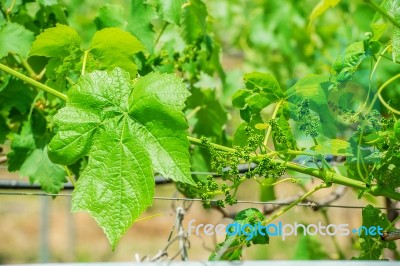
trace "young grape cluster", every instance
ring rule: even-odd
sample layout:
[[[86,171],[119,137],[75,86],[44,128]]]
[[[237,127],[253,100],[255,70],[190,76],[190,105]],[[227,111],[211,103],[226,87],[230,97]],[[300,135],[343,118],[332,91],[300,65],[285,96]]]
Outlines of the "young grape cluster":
[[[288,141],[286,136],[279,126],[278,125],[276,121],[276,119],[271,119],[269,122],[270,127],[271,125],[272,132],[272,136],[278,144],[287,144]]]
[[[309,101],[308,99],[304,99],[300,104],[298,110],[298,114],[295,120],[299,122],[299,130],[302,131],[314,138],[318,136],[318,132],[317,130],[320,124],[320,120],[319,117],[311,114],[309,105]]]
[[[277,178],[281,176],[285,173],[286,169],[287,168],[283,165],[285,164],[273,162],[270,158],[266,157],[264,157],[259,163],[255,169],[251,171],[248,171],[249,175],[246,175],[246,177],[250,176],[256,176],[254,175],[262,176],[266,178]]]
[[[357,130],[353,136],[354,141],[358,142],[361,136],[361,147],[363,147],[363,151],[359,151],[363,157],[362,162],[368,169],[368,175],[372,181],[374,178],[378,184],[387,187],[398,187],[400,184],[400,180],[397,173],[398,173],[400,166],[400,157],[398,156],[400,148],[400,143],[396,137],[394,130],[395,120],[393,116],[386,118],[381,115],[379,111],[373,110],[367,114],[346,109],[339,106],[329,101],[329,107],[335,112],[346,120],[357,124]]]
[[[349,121],[351,123],[356,123],[363,124],[364,122],[365,130],[368,131],[374,131],[382,129],[382,126],[386,123],[384,118],[378,118],[380,117],[380,113],[376,110],[372,110],[369,114],[365,114],[361,112],[356,113],[354,110],[347,109],[339,106],[331,101],[330,102],[329,100],[328,105],[333,112],[337,113],[337,115],[342,117],[345,121]],[[360,130],[360,127],[357,129]]]
[[[234,151],[222,151],[218,149],[205,137],[201,137],[201,144],[207,149],[210,154],[212,159],[211,166],[221,178],[221,182],[217,182],[213,176],[209,175],[207,178],[197,181],[197,189],[201,192],[200,196],[203,202],[203,207],[208,208],[212,206],[212,199],[218,195],[223,195],[224,199],[217,200],[215,204],[220,207],[224,207],[226,204],[231,205],[237,203],[235,192],[242,182],[248,179],[255,177],[275,178],[283,175],[287,168],[282,163],[274,162],[266,156],[260,159],[255,155],[257,150],[262,144],[263,136],[256,134],[252,128],[246,126],[245,131],[247,138],[247,145],[242,147],[235,147]],[[248,163],[248,168],[244,170],[244,174],[239,171],[239,164]],[[256,163],[252,167],[251,162]]]

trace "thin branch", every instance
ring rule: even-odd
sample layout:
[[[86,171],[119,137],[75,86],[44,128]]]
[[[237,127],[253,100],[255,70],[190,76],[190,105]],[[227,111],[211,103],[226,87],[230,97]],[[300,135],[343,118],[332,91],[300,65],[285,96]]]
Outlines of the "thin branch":
[[[30,65],[27,60],[23,59],[21,56],[17,55],[15,55],[14,57],[18,62],[17,58],[18,59],[22,62],[21,63],[27,71],[28,72],[30,77],[36,80],[37,80],[37,76],[38,76],[37,74]]]
[[[38,80],[38,81],[42,79],[46,72],[46,68],[43,68],[41,72],[37,75],[36,80]]]
[[[84,53],[82,66],[81,75],[83,76],[85,73],[86,66],[88,54],[89,54],[89,50],[85,50]]]
[[[221,145],[213,143],[210,143],[210,145],[214,147],[216,149],[227,152],[234,152],[237,151],[233,148],[228,147]],[[189,136],[188,135],[188,140],[193,144],[199,145],[200,146],[204,146],[204,145],[200,139]]]
[[[396,230],[388,231],[384,231],[382,236],[381,237],[382,240],[385,241],[390,241],[399,240],[400,238],[400,229],[394,229]]]
[[[336,190],[331,193],[326,197],[322,199],[317,201],[306,198],[302,201],[302,203],[306,203],[315,211],[317,211],[322,208],[330,204],[339,199],[343,196],[346,191],[347,187],[345,186],[339,186]],[[285,205],[282,204],[288,205],[292,203],[298,199],[300,195],[296,195],[298,196],[294,196],[282,199],[275,200],[276,204],[277,205],[269,204],[264,206],[263,211],[264,215],[268,215]]]
[[[170,23],[166,22],[165,23],[163,26],[156,39],[154,47],[157,45],[161,38],[161,37],[163,34],[165,30],[169,24]]]
[[[39,82],[25,75],[24,75],[5,65],[0,63],[0,70],[2,70],[16,77],[33,86],[49,93],[63,100],[67,100],[67,96],[64,94]]]
[[[75,178],[71,173],[68,167],[66,166],[64,166],[68,179],[74,188],[75,186],[76,188],[76,183]]]
[[[14,0],[10,3],[12,4],[6,9],[6,17],[8,21],[12,20],[10,19],[10,15],[16,3],[16,0]]]
[[[269,125],[265,138],[264,137],[263,145],[267,148],[268,141],[271,133],[272,131],[272,127]],[[278,102],[275,107],[274,111],[272,115],[271,120],[275,119],[280,108],[283,102],[283,100],[282,100]]]
[[[317,191],[321,189],[329,187],[329,185],[325,183],[323,183],[321,184],[316,186],[312,189],[296,200],[289,205],[284,208],[280,211],[276,213],[271,216],[266,220],[263,221],[263,224],[269,224],[269,223],[282,215],[304,200]]]
[[[194,115],[202,109],[202,106],[198,106],[192,110],[186,117],[186,121],[187,120],[191,119]]]

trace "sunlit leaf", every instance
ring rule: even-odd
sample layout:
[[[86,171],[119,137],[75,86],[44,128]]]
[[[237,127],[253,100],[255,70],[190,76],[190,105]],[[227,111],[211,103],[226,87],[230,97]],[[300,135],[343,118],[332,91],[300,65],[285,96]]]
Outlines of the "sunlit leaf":
[[[243,247],[247,245],[248,247],[252,244],[269,244],[269,237],[266,231],[262,229],[260,234],[258,230],[248,230],[248,236],[251,235],[251,239],[247,240],[238,231],[237,226],[235,229],[235,224],[240,226],[247,225],[255,226],[265,220],[264,216],[258,209],[254,208],[249,208],[241,211],[236,215],[234,220],[233,227],[229,228],[227,226],[227,230],[234,229],[230,232],[233,234],[227,234],[224,242],[218,244],[214,252],[210,255],[209,259],[210,261],[221,260],[228,260],[230,261],[241,260],[242,256]]]
[[[32,32],[20,25],[16,23],[6,22],[0,29],[0,59],[6,56],[10,53],[14,53],[20,55],[23,59],[27,58],[32,43],[34,39],[34,36]]]
[[[360,240],[361,248],[361,253],[359,257],[354,257],[351,259],[366,260],[377,260],[381,259],[382,253],[384,248],[388,248],[392,250],[396,250],[396,244],[392,241],[386,242],[381,240],[379,233],[379,227],[381,233],[388,227],[390,223],[387,218],[385,214],[378,209],[370,205],[369,205],[363,209],[362,213],[363,221],[362,225],[364,228],[361,232]],[[375,229],[375,234],[370,234],[368,230],[372,227],[376,228]]]
[[[324,155],[345,156],[353,156],[350,145],[351,144],[343,140],[337,139],[330,139],[320,143],[313,148],[317,153]]]
[[[74,88],[69,91],[67,105],[59,111],[54,118],[59,128],[58,132],[49,144],[49,156],[55,162],[67,165],[71,164],[84,156],[89,156],[89,162],[81,174],[73,193],[72,211],[88,211],[103,229],[113,248],[124,233],[146,208],[151,205],[154,193],[153,170],[168,178],[185,183],[194,184],[190,176],[190,170],[187,134],[187,125],[182,112],[184,102],[189,94],[179,78],[173,75],[150,74],[138,79],[133,85],[128,73],[118,68],[111,72],[96,71],[82,77]]]
[[[315,22],[315,20],[329,9],[334,7],[341,1],[339,0],[320,0],[314,8],[311,13],[309,17],[309,23],[308,27],[309,31],[311,27]]]

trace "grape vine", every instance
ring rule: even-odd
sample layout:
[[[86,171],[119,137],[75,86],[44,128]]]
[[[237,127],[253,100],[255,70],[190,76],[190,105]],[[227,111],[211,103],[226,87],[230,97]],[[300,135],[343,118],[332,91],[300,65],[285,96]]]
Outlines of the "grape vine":
[[[93,16],[89,33],[73,19],[81,11],[67,4],[35,3],[37,11],[23,1],[5,1],[0,10],[0,144],[9,143],[10,151],[7,155],[8,171],[18,171],[49,193],[58,193],[68,179],[74,186],[71,211],[86,211],[96,220],[115,249],[121,237],[153,202],[155,172],[175,182],[179,191],[188,198],[201,198],[204,208],[224,208],[238,203],[238,191],[248,182],[256,182],[271,200],[279,192],[277,184],[289,181],[290,185],[304,190],[303,195],[267,218],[256,208],[241,210],[234,219],[238,224],[267,225],[316,192],[337,185],[344,185],[355,191],[359,198],[367,195],[399,202],[400,132],[398,102],[385,100],[400,95],[395,84],[400,75],[388,69],[396,69],[400,52],[400,8],[397,0],[383,1],[380,5],[371,0],[348,4],[343,1],[320,1],[310,15],[307,28],[312,40],[325,37],[314,25],[329,9],[339,5],[342,11],[367,3],[370,31],[335,53],[339,55],[326,70],[316,66],[307,70],[310,75],[296,76],[294,66],[273,75],[264,70],[244,74],[241,82],[232,82],[232,75],[225,71],[220,58],[224,45],[218,33],[218,23],[212,21],[208,6],[215,4],[197,0],[135,1],[126,6],[126,16],[116,16],[109,6],[97,10]],[[227,236],[223,243],[218,244],[209,259],[239,260],[243,258],[243,249],[252,245],[268,244],[272,241],[267,235],[248,240],[243,236]],[[359,259],[382,259],[384,249],[396,249],[394,242],[362,234]],[[374,218],[386,230],[392,230],[395,224],[376,208],[368,205],[363,211],[363,225],[373,225]],[[253,46],[245,54],[259,53],[264,48],[243,39],[242,33],[234,32],[239,45]],[[309,54],[319,47],[316,40],[304,49],[304,62],[314,60]],[[306,189],[304,176],[317,180],[312,189]],[[344,157],[340,167],[328,161],[333,157]],[[215,175],[192,175],[191,171],[213,171]],[[353,93],[360,86],[363,96]],[[373,241],[373,252],[366,251]],[[380,79],[373,79],[376,72],[381,74]],[[294,6],[293,10],[301,12],[302,8]],[[258,57],[254,62],[255,69],[259,61]]]

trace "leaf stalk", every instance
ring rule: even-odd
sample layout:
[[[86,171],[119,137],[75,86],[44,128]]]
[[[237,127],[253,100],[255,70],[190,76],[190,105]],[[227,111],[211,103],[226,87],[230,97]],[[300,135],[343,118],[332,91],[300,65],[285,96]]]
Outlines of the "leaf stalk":
[[[67,100],[67,96],[64,94],[39,82],[11,68],[5,65],[0,63],[0,70],[2,70],[14,76],[31,85],[35,87],[51,94],[65,101]]]

